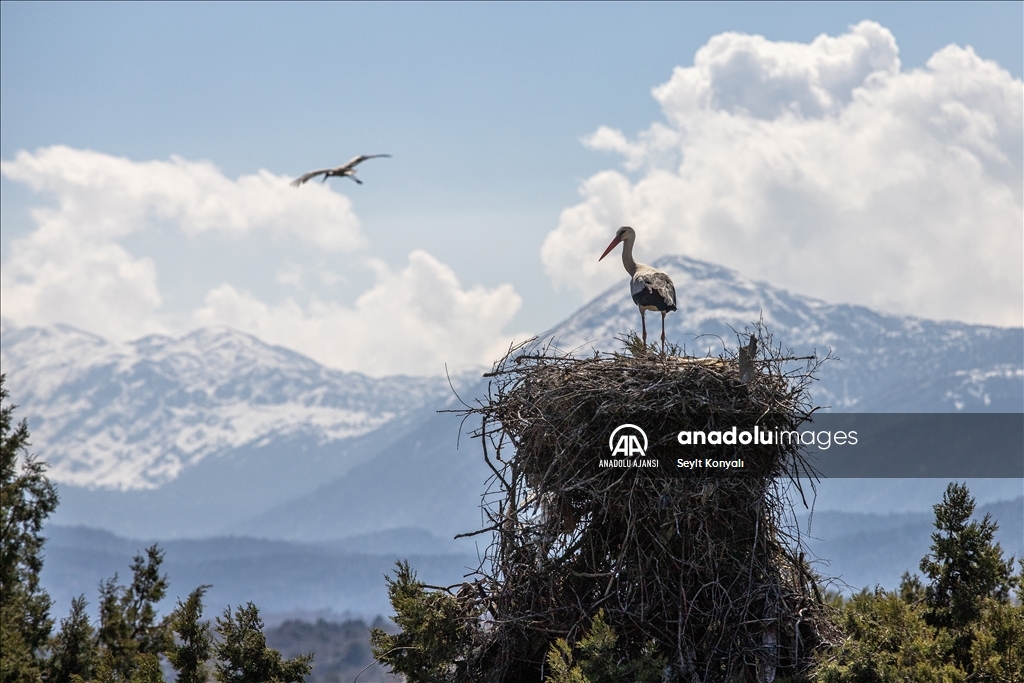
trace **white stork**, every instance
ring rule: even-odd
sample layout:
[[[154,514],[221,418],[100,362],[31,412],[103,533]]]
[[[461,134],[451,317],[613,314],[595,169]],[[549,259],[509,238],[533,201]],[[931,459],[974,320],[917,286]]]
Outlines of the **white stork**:
[[[622,261],[625,269],[631,276],[630,289],[633,301],[637,304],[641,313],[643,342],[646,346],[647,338],[645,316],[646,310],[658,310],[662,317],[662,330],[661,339],[663,352],[665,347],[665,317],[669,311],[677,310],[674,284],[668,274],[645,264],[635,262],[632,255],[636,234],[633,228],[626,226],[618,228],[614,238],[599,259],[599,261],[609,254],[616,245],[623,242]]]
[[[333,176],[340,177],[347,177],[359,184],[363,183],[355,175],[356,172],[355,167],[359,164],[369,159],[383,157],[389,157],[392,155],[386,154],[377,154],[375,155],[362,155],[355,157],[344,164],[335,168],[321,169],[311,171],[299,177],[291,183],[292,186],[297,187],[315,177],[319,175],[323,174],[322,182],[326,182],[328,178]]]

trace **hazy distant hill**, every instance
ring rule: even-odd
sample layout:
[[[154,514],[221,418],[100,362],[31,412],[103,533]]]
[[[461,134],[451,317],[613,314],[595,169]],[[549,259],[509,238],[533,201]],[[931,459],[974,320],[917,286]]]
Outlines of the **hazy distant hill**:
[[[370,644],[370,627],[394,630],[394,624],[379,617],[370,623],[360,619],[349,619],[342,621],[329,621],[318,618],[316,622],[295,620],[289,620],[265,630],[268,646],[280,651],[286,659],[315,651],[312,673],[306,679],[307,683],[346,683],[356,680],[366,683],[401,683],[405,677],[389,674],[387,666],[374,662]]]
[[[436,535],[447,538],[484,527],[479,507],[480,499],[491,473],[484,463],[478,442],[464,434],[456,448],[461,420],[456,414],[427,414],[405,433],[379,450],[375,458],[354,467],[344,475],[325,484],[308,494],[276,506],[231,528],[232,533],[309,541],[407,527],[428,528]]]
[[[213,584],[207,598],[208,614],[216,614],[227,605],[255,601],[265,615],[286,614],[311,616],[349,612],[368,617],[390,613],[383,576],[392,570],[396,558],[408,558],[422,580],[443,586],[459,582],[478,562],[471,544],[457,544],[418,529],[401,529],[326,543],[297,543],[238,537],[163,542],[171,587],[163,610],[172,609],[176,596],[184,597],[199,584]],[[821,561],[818,572],[838,579],[840,588],[895,587],[904,571],[918,572],[919,560],[928,552],[933,525],[931,513],[888,515],[838,512],[816,513],[808,546]],[[54,614],[64,617],[73,597],[83,592],[95,609],[98,582],[118,572],[124,580],[132,557],[150,542],[126,539],[95,528],[48,526],[42,583],[55,600]],[[978,506],[976,518],[990,512],[1000,527],[997,537],[1006,556],[1024,557],[1024,496],[1015,500]]]
[[[208,617],[219,614],[225,606],[255,602],[265,615],[293,613],[323,613],[368,615],[387,614],[389,607],[383,575],[391,573],[397,558],[408,558],[422,579],[430,583],[455,583],[479,563],[473,552],[452,552],[443,540],[418,531],[368,545],[356,539],[353,549],[341,544],[325,545],[233,537],[159,542],[166,553],[163,569],[169,576],[170,588],[160,610],[165,614],[172,609],[178,597],[185,599],[193,588],[205,584],[212,585],[205,599]],[[117,573],[123,583],[132,580],[129,568],[133,556],[148,547],[153,541],[127,539],[98,529],[49,525],[46,530],[45,563],[41,581],[55,602],[53,615],[65,617],[72,598],[84,593],[94,614],[97,606],[97,590],[99,582]],[[435,543],[443,552],[420,552]],[[412,546],[404,545],[409,538],[416,539]]]
[[[934,516],[929,513],[915,513],[896,515],[827,512],[816,515],[811,526],[810,550],[823,561],[817,566],[820,573],[834,577],[854,590],[878,584],[890,588],[897,586],[903,572],[920,573],[918,566],[921,559],[930,549]],[[1024,496],[1011,501],[1005,501],[979,506],[975,515],[979,519],[989,512],[1000,526],[995,538],[1001,545],[1005,556],[1024,557]]]

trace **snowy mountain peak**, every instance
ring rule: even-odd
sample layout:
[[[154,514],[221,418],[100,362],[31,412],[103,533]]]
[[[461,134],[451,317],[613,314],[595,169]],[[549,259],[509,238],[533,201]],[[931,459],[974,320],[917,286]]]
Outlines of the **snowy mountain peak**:
[[[227,450],[302,434],[322,443],[366,434],[428,402],[441,402],[451,393],[442,380],[402,377],[380,379],[328,369],[293,351],[268,345],[253,336],[227,328],[203,328],[179,338],[154,335],[130,342],[115,343],[71,327],[58,325],[44,328],[4,329],[0,346],[8,390],[21,415],[28,416],[35,443],[44,444],[53,480],[77,485],[124,489],[154,488],[176,477],[188,466]]]
[[[695,354],[718,354],[724,345],[736,346],[738,333],[762,319],[778,342],[801,355],[831,351],[839,358],[822,367],[813,395],[817,404],[838,410],[864,412],[954,412],[958,411],[1019,412],[1024,410],[1024,329],[973,325],[952,321],[937,321],[880,313],[862,306],[834,304],[790,292],[766,282],[749,279],[728,268],[684,256],[666,256],[652,264],[671,275],[676,286],[678,311],[667,315],[666,336]],[[611,287],[541,338],[554,340],[561,349],[613,351],[622,346],[615,338],[640,328],[639,312],[631,299],[625,274],[622,283]],[[649,315],[648,324],[659,324],[659,316]]]
[[[440,407],[453,396],[444,379],[395,377],[377,379],[329,369],[302,355],[229,328],[204,328],[180,337],[155,335],[120,344],[67,326],[15,329],[4,325],[0,352],[12,400],[29,420],[35,443],[44,450],[55,481],[83,486],[130,489],[156,488],[180,476],[186,469],[210,457],[296,438],[317,448],[365,435],[424,407]],[[1024,331],[883,314],[864,307],[827,303],[747,278],[730,269],[682,256],[669,256],[654,263],[676,282],[679,310],[667,317],[668,336],[694,354],[713,353],[736,342],[736,332],[763,318],[777,342],[801,355],[830,350],[841,359],[825,364],[813,389],[814,402],[837,410],[867,412],[1024,411]],[[615,350],[621,345],[615,338],[640,327],[625,275],[622,282],[606,291],[543,336],[556,339],[560,348]],[[379,432],[386,439],[395,429]]]

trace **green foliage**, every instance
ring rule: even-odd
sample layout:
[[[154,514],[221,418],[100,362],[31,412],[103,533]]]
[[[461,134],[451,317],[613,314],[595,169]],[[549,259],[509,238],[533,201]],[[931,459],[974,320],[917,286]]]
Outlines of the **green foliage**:
[[[451,683],[470,679],[467,664],[474,646],[474,636],[478,628],[479,614],[469,610],[454,596],[439,590],[429,590],[419,581],[407,562],[397,562],[394,578],[386,577],[390,599],[396,615],[391,618],[401,630],[393,636],[378,628],[372,629],[371,640],[374,656],[413,683]],[[548,651],[546,683],[641,683],[660,681],[667,660],[655,655],[655,643],[650,643],[632,658],[606,621],[602,610],[593,618],[588,631],[573,648],[565,639],[557,639]]]
[[[911,604],[915,604],[923,602],[925,598],[925,588],[918,575],[912,575],[906,571],[902,575],[900,585],[898,591],[900,598],[906,603]]]
[[[163,678],[158,655],[151,653],[137,652],[135,658],[134,666],[129,679],[133,683],[163,683]]]
[[[100,625],[95,634],[86,614],[84,596],[73,601],[71,613],[51,642],[51,655],[46,672],[46,683],[164,683],[159,655],[164,654],[177,672],[176,683],[206,683],[210,678],[209,659],[215,656],[215,679],[227,683],[300,683],[310,671],[311,654],[284,661],[278,651],[266,646],[258,609],[250,603],[233,614],[230,607],[216,624],[220,640],[215,640],[209,622],[201,619],[203,611],[202,599],[209,586],[200,586],[165,619],[158,619],[155,605],[167,592],[167,578],[159,573],[164,554],[154,545],[133,559],[133,582],[128,586],[119,586],[116,576],[101,585]]]
[[[100,588],[100,626],[97,636],[100,646],[110,655],[113,672],[123,680],[127,680],[139,665],[138,654],[155,656],[164,651],[170,643],[170,635],[166,619],[157,622],[155,605],[165,596],[167,588],[167,578],[159,573],[164,553],[155,544],[146,550],[146,556],[136,555],[132,565],[133,579],[131,585],[126,587],[118,584],[116,575],[102,584]]]
[[[95,676],[90,683],[114,683],[119,680],[118,676],[115,671],[115,661],[112,653],[105,651],[101,655],[99,662],[96,669]]]
[[[172,644],[167,620],[157,620],[155,604],[163,598],[167,589],[167,578],[159,573],[164,553],[155,545],[147,549],[145,556],[138,554],[132,563],[133,580],[130,586],[119,585],[116,575],[100,585],[100,626],[94,630],[85,611],[87,604],[83,595],[73,600],[70,615],[61,622],[61,629],[50,641],[50,654],[45,673],[47,683],[75,683],[87,681],[98,683],[154,683],[163,681],[159,655]]]
[[[7,404],[8,392],[3,388],[4,376],[0,374],[0,642],[3,646],[0,661],[0,681],[7,683],[39,680],[44,662],[42,655],[52,628],[52,621],[49,617],[50,597],[39,587],[39,575],[43,565],[42,550],[44,539],[41,534],[43,522],[56,508],[58,501],[56,490],[45,475],[45,465],[28,453],[29,433],[24,419],[14,427],[13,416],[15,406]]]
[[[824,683],[867,683],[905,681],[909,683],[951,683],[967,680],[963,673],[946,661],[952,642],[947,633],[933,629],[925,622],[923,612],[919,606],[906,603],[897,595],[878,588],[873,592],[865,590],[845,603],[841,624],[848,638],[828,655],[818,674],[818,680]]]
[[[630,660],[619,647],[617,635],[604,618],[604,613],[602,609],[593,618],[589,631],[577,644],[578,657],[574,657],[573,649],[564,638],[558,638],[549,650],[546,661],[550,672],[545,678],[545,683],[645,683],[659,681],[666,663],[664,658],[655,655],[655,643],[649,643],[638,656]]]
[[[205,683],[208,678],[208,669],[206,663],[210,656],[213,640],[208,622],[201,621],[203,608],[202,599],[208,586],[204,585],[195,589],[184,603],[179,600],[176,608],[169,618],[169,625],[176,637],[169,645],[165,654],[177,673],[177,683]]]
[[[441,591],[427,591],[406,562],[396,562],[395,578],[386,577],[390,601],[396,613],[392,619],[402,631],[394,636],[376,628],[370,632],[374,656],[387,665],[396,673],[404,674],[409,681],[417,683],[444,683],[458,679],[465,670],[465,659],[472,645],[472,635],[477,615],[467,613],[454,597]]]
[[[927,682],[989,681],[996,682],[1024,682],[1024,607],[1019,600],[1024,579],[1024,562],[1018,576],[1012,574],[1012,560],[1003,560],[1001,547],[992,540],[997,527],[988,515],[979,523],[970,520],[976,506],[965,485],[950,483],[940,504],[934,505],[936,531],[932,536],[931,552],[920,562],[928,583],[906,572],[897,591],[862,591],[839,608],[846,639],[839,646],[822,655],[816,678],[824,683]],[[1016,585],[1018,598],[1016,605],[1010,599],[1010,592]]]
[[[965,485],[951,483],[944,494],[943,502],[934,506],[936,532],[932,534],[932,552],[921,560],[920,569],[932,581],[924,589],[924,602],[927,607],[926,620],[934,627],[948,630],[955,639],[953,657],[957,664],[968,671],[972,670],[971,651],[975,627],[980,622],[987,597],[1005,604],[1016,581],[1012,572],[1012,559],[1004,561],[999,544],[993,544],[993,536],[998,527],[987,514],[981,522],[970,521],[976,505]]]
[[[94,677],[90,683],[164,683],[158,655],[149,653],[135,652],[127,668],[112,651],[106,650],[102,655]],[[75,676],[72,680],[76,683],[84,680]]]
[[[164,683],[159,656],[164,653],[178,672],[177,683],[206,683],[208,676],[207,662],[212,651],[221,660],[216,667],[217,680],[233,683],[299,683],[310,671],[311,654],[284,661],[278,651],[266,647],[257,608],[251,603],[232,616],[230,607],[216,625],[222,641],[214,643],[208,622],[201,622],[203,595],[208,586],[199,587],[166,619],[158,620],[156,605],[167,594],[167,577],[159,573],[164,554],[155,544],[133,559],[131,585],[120,586],[116,575],[100,585],[100,624],[97,631],[89,622],[84,595],[72,601],[71,612],[51,639],[50,598],[39,586],[43,546],[42,525],[58,504],[56,489],[45,476],[45,465],[28,453],[29,433],[24,419],[14,428],[13,407],[6,404],[5,376],[0,373],[0,649],[0,683],[150,683]]]
[[[583,673],[580,666],[575,664],[572,648],[564,638],[558,638],[549,650],[546,660],[549,672],[545,679],[545,683],[588,683],[588,680]]]
[[[94,636],[94,629],[89,620],[86,610],[87,603],[83,595],[73,600],[69,616],[61,621],[60,630],[51,643],[51,653],[45,678],[48,683],[71,683],[75,678],[89,680],[95,673],[96,661],[98,654]]]
[[[214,645],[214,652],[219,661],[215,664],[216,679],[222,683],[301,683],[311,669],[312,654],[299,656],[285,662],[278,651],[267,647],[258,608],[250,602],[244,608],[240,608],[233,614],[230,607],[226,609],[223,616],[217,619],[216,630],[222,639]]]
[[[988,598],[982,609],[979,621],[971,630],[972,634],[970,656],[973,679],[981,681],[1024,681],[1024,606],[1019,604],[1015,605]]]

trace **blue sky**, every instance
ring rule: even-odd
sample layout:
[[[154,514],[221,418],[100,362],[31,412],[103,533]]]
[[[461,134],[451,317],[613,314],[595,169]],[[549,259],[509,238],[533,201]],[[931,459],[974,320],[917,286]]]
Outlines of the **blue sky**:
[[[1020,325],[1020,275],[1002,261],[1018,247],[1005,228],[1019,218],[1020,126],[998,122],[1021,111],[1013,102],[1024,61],[1024,12],[1022,3],[430,4],[53,4],[4,2],[0,19],[0,156],[7,165],[1,182],[5,326],[65,321],[115,339],[155,332],[178,334],[198,324],[231,324],[305,352],[331,365],[370,372],[436,372],[446,357],[482,361],[512,335],[543,331],[623,273],[588,270],[620,220],[637,225],[639,256],[676,251],[720,262],[807,294],[918,315]],[[771,62],[793,45],[812,46],[820,34],[867,41],[869,59],[886,57],[885,30],[898,45],[898,60],[878,67],[891,76],[925,70],[934,54],[952,43],[998,65],[1005,77],[951,58],[946,83],[972,78],[1012,101],[1003,105],[969,87],[944,97],[969,113],[948,141],[995,120],[994,153],[977,141],[978,158],[1010,150],[975,182],[957,178],[970,164],[942,167],[950,188],[976,186],[977,207],[964,198],[939,216],[963,216],[933,229],[926,194],[900,188],[908,206],[891,207],[878,186],[859,189],[876,202],[858,220],[907,212],[902,221],[922,220],[898,247],[867,233],[863,264],[826,285],[812,268],[802,280],[783,257],[754,260],[715,242],[714,230],[729,232],[706,217],[725,207],[771,195],[754,171],[728,180],[711,164],[701,176],[764,190],[727,196],[693,214],[673,206],[660,174],[669,173],[684,194],[701,188],[677,158],[662,160],[665,145],[692,157],[734,154],[727,146],[693,147],[695,125],[675,100],[655,100],[651,89],[670,83],[675,67],[695,68],[695,54],[721,34],[761,35],[765,44],[724,37],[715,46]],[[117,214],[132,165],[180,159],[194,166],[160,169],[147,183],[202,178],[204,202],[254,202],[231,184],[262,171],[289,177],[363,153],[393,154],[360,167],[365,186],[332,179],[331,197],[305,186],[273,220],[265,212],[228,230],[193,221],[180,193],[145,195],[117,227],[97,231],[74,254],[54,252],[61,224]],[[843,195],[851,181],[833,177],[821,194],[756,215],[732,217],[728,225],[747,235],[760,220],[802,243],[824,245],[803,257],[828,264],[853,242],[826,246],[826,236],[777,215],[814,206],[813,226],[828,226],[863,200]],[[90,211],[66,213],[83,195],[67,189],[67,164],[107,164],[108,158],[131,161],[89,192]],[[101,292],[141,292],[138,302],[109,297],[117,311],[72,300],[63,291],[84,291],[74,277],[96,283],[109,271],[124,281]],[[798,110],[797,123],[771,135],[787,140],[804,139],[818,115],[837,121],[854,117],[840,96],[822,115]],[[310,220],[326,232],[336,219],[338,242],[293,227],[307,199],[327,212]],[[994,235],[959,273],[942,260],[978,236]],[[423,361],[392,365],[370,351],[380,339],[424,339],[387,348]],[[368,328],[345,356],[326,349],[344,329]],[[749,80],[712,82],[712,91],[741,99],[754,87]],[[942,131],[930,143],[905,150],[920,159],[953,158],[940,150]],[[44,241],[38,207],[61,214]],[[60,145],[68,149],[44,161],[17,157]],[[975,273],[992,275],[972,296],[961,294]],[[422,312],[409,324],[381,320],[401,315],[406,304]],[[435,308],[464,306],[467,315],[448,321]],[[41,272],[77,273],[44,288]],[[811,178],[816,160],[797,159],[792,168]],[[890,165],[876,156],[864,161],[865,176]],[[988,310],[981,306],[984,288],[1004,293]],[[724,131],[720,119],[702,128],[705,141]],[[679,135],[667,142],[654,140],[665,123]],[[906,78],[887,103],[918,87]],[[877,292],[858,280],[857,271],[883,283]],[[949,292],[929,278],[948,273]],[[881,28],[851,32],[864,19]],[[839,139],[846,128],[823,133]]]

